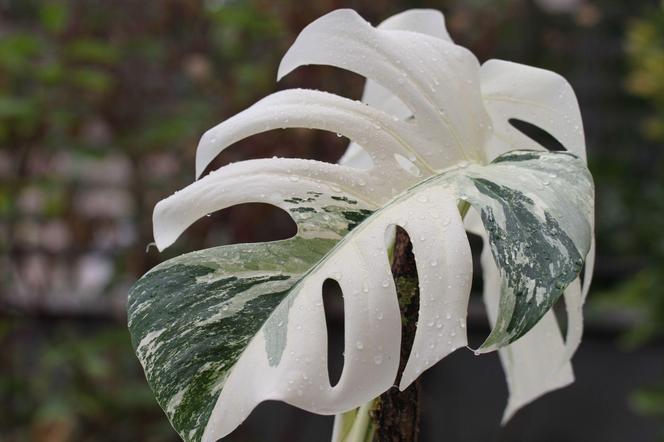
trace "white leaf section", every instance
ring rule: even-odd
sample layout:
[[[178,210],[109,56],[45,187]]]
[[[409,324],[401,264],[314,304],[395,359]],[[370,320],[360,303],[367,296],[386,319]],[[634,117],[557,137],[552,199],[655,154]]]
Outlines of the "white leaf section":
[[[453,43],[453,42],[446,28],[444,15],[440,11],[432,9],[411,9],[394,15],[386,19],[377,26],[378,29],[408,31],[424,34],[444,40]]]
[[[261,159],[244,161],[228,165],[208,175],[158,203],[153,212],[154,237],[158,249],[162,250],[169,246],[194,222],[209,213],[235,205],[246,203],[268,203],[288,211],[299,204],[289,202],[289,196],[303,194],[307,192],[322,192],[330,194],[338,192],[353,196],[363,203],[363,207],[376,207],[390,198],[375,191],[376,182],[371,175],[348,167],[311,160],[280,158],[282,159]],[[315,225],[311,225],[303,218],[298,225],[299,233],[306,235],[307,230],[314,230],[318,236],[321,230],[326,230],[325,226],[319,222]],[[332,232],[326,236],[335,236]]]
[[[429,331],[428,335],[447,336],[449,346],[441,348],[447,352],[451,349],[466,345],[467,341],[465,331],[457,329],[465,327],[465,319],[461,318],[456,322],[450,320],[453,316],[459,318],[458,314],[453,315],[447,310],[441,311],[440,300],[435,298],[421,300],[420,321],[427,326],[419,329],[411,353],[418,356],[410,360],[402,376],[400,387],[402,390],[413,381],[417,376],[446,354],[432,354],[438,346],[434,338],[431,343],[426,343],[425,330]],[[409,10],[384,20],[377,28],[418,32],[452,42],[446,28],[443,14],[435,10]],[[367,79],[362,101],[371,106],[386,112],[401,120],[406,120],[412,117],[412,112],[399,98],[376,82]],[[368,154],[356,142],[351,142],[347,150],[339,161],[340,164],[366,169],[371,168],[373,164]],[[465,269],[459,279],[449,278],[447,286],[450,290],[456,285],[463,290],[468,282],[469,269]],[[467,294],[459,296],[462,301],[456,304],[464,309],[467,302]],[[417,271],[427,273],[426,265],[420,266]],[[415,250],[422,247],[416,240],[413,245]],[[455,271],[451,269],[444,273],[448,276]],[[426,278],[422,283],[429,283]],[[331,440],[335,440],[334,433]],[[431,302],[434,306],[428,307]]]
[[[510,118],[519,119],[535,125],[545,130],[555,137],[565,148],[585,161],[586,157],[586,147],[582,120],[578,102],[572,88],[565,78],[554,72],[525,65],[501,60],[488,60],[481,68],[481,86],[486,108],[492,119],[494,130],[494,135],[486,147],[488,157],[492,158],[510,150],[527,146],[534,148],[544,149],[508,123]],[[565,299],[568,321],[565,348],[558,349],[560,362],[556,366],[563,365],[570,360],[581,341],[583,328],[582,308],[589,289],[594,267],[595,243],[593,231],[590,250],[586,258],[584,282],[582,286],[576,282],[565,291]],[[509,408],[516,410],[515,404],[520,401],[511,399],[505,417],[510,416]],[[539,395],[537,383],[530,387],[533,398]],[[543,392],[551,389],[549,384],[541,381],[539,388]],[[513,378],[517,382],[524,377],[511,375],[507,366],[508,378]],[[533,352],[532,359],[539,357]]]
[[[413,239],[420,282],[420,321],[431,322],[431,326],[420,326],[416,334],[411,357],[403,373],[402,388],[438,360],[466,343],[464,324],[467,306],[472,262],[456,200],[440,187],[428,187],[383,209],[379,217],[375,217],[352,232],[353,241],[345,241],[295,288],[288,310],[287,341],[278,365],[272,367],[265,349],[266,324],[245,350],[227,379],[211,415],[202,440],[214,441],[230,432],[243,421],[257,404],[265,400],[276,399],[321,414],[333,414],[353,408],[380,394],[393,384],[398,368],[401,336],[400,313],[384,240],[385,231],[392,225],[401,225]],[[327,334],[322,303],[322,285],[327,278],[337,280],[344,294],[345,324],[345,353],[343,373],[334,388],[329,385],[326,356],[318,357],[327,346]],[[403,214],[414,211],[423,215],[420,221],[405,220]]]
[[[455,350],[467,345],[466,318],[472,278],[472,256],[456,201],[441,201],[440,195],[447,191],[443,188],[434,188],[417,196],[420,206],[417,211],[420,215],[409,218],[407,225],[402,225],[410,236],[416,261],[420,294],[420,303],[417,328],[409,358],[402,374],[399,389],[404,390],[423,372]],[[426,205],[423,215],[421,205]]]
[[[594,267],[596,248],[595,236],[593,230],[590,249],[586,257],[583,280],[568,288],[565,293],[565,301],[567,316],[568,326],[566,338],[566,349],[564,354],[561,359],[563,362],[571,359],[581,343],[583,332],[583,307],[591,284]]]
[[[508,119],[519,119],[535,125],[549,132],[570,152],[585,160],[586,152],[582,120],[576,96],[569,83],[561,76],[551,71],[502,60],[489,60],[481,66],[481,85],[484,102],[493,122],[494,135],[486,147],[489,158],[493,158],[505,152],[516,149],[533,148],[534,141],[509,124]]]
[[[266,97],[244,111],[232,117],[206,132],[199,143],[196,160],[197,176],[201,175],[210,162],[223,150],[230,145],[252,135],[274,129],[301,127],[319,129],[338,133],[361,143],[377,166],[374,176],[380,175],[382,171],[389,171],[389,179],[400,187],[414,184],[417,179],[395,165],[394,154],[413,156],[412,146],[418,145],[420,138],[415,127],[407,122],[395,120],[387,114],[358,102],[325,92],[302,89],[293,89],[275,93]],[[422,168],[427,167],[424,163],[412,160]]]
[[[567,318],[567,330],[565,342],[565,350],[558,364],[560,366],[570,361],[581,342],[583,331],[583,310],[584,300],[582,292],[581,282],[580,277],[565,290],[564,296]]]
[[[596,252],[596,245],[595,234],[594,229],[592,233],[592,238],[590,246],[590,249],[586,258],[582,288],[582,301],[585,302],[590,288],[593,277],[594,271],[595,260]],[[594,216],[593,218],[593,230],[594,228]]]
[[[373,27],[352,10],[338,10],[324,16],[308,25],[301,33],[283,58],[279,68],[279,79],[299,66],[316,64],[335,66],[352,71],[374,81],[390,91],[410,108],[415,118],[415,123],[425,139],[417,146],[417,155],[435,169],[440,169],[462,160],[484,160],[483,148],[490,119],[484,109],[479,91],[479,64],[473,54],[464,48],[442,39],[415,32],[377,29]]]
[[[445,40],[453,43],[446,29],[444,16],[440,11],[428,9],[412,9],[395,15],[387,19],[378,25],[378,29],[409,31],[421,33]],[[375,81],[367,80],[361,101],[387,113],[400,120],[406,120],[412,117],[412,112],[398,97]],[[373,164],[371,158],[359,144],[351,142],[343,156],[339,159],[339,164],[365,169],[371,168]]]

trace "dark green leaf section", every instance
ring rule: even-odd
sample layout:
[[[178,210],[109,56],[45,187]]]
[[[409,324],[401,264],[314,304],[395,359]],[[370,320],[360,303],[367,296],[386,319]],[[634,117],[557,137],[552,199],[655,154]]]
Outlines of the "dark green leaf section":
[[[569,152],[559,152],[531,151],[513,151],[502,155],[493,160],[491,164],[506,163],[512,163],[535,160],[539,160],[542,156],[559,155],[566,155],[573,158],[578,158],[573,154]]]
[[[270,365],[278,365],[286,345],[289,310],[298,290],[292,290],[299,280],[318,263],[333,246],[372,212],[361,203],[344,195],[327,195],[319,192],[309,191],[300,195],[292,195],[284,201],[291,206],[288,210],[298,226],[298,236],[285,241],[267,243],[224,246],[183,255],[160,265],[140,279],[130,292],[128,311],[130,332],[136,352],[144,368],[148,381],[174,427],[185,440],[200,440],[228,374],[254,337],[265,326],[265,349]]]
[[[348,223],[348,230],[351,231],[361,223],[369,216],[373,213],[371,210],[363,209],[355,211],[345,210],[341,212],[344,217]]]
[[[140,279],[131,290],[128,307],[132,342],[145,368],[146,376],[161,406],[167,413],[174,427],[185,440],[197,440],[201,437],[226,375],[253,337],[311,264],[317,262],[337,241],[330,240],[294,238],[276,243],[255,244],[214,248],[182,256],[163,264]]]
[[[548,211],[543,211],[543,218],[536,214],[534,201],[517,189],[506,187],[481,178],[471,178],[480,193],[494,202],[502,209],[504,219],[498,223],[492,205],[483,205],[480,209],[482,221],[488,233],[493,256],[501,272],[503,285],[499,313],[495,328],[484,344],[483,348],[494,348],[513,342],[532,328],[560,297],[566,287],[577,277],[583,265],[583,258],[568,235]]]
[[[301,197],[293,196],[283,200],[291,206],[288,210],[296,222],[301,233],[310,232],[315,236],[322,232],[334,232],[342,238],[374,211],[364,207],[358,200],[342,195],[325,195],[319,192],[308,191]]]

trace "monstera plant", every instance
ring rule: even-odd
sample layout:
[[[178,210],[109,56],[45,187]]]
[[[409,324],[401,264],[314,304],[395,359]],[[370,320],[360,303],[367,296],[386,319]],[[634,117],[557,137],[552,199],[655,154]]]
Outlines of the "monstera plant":
[[[210,212],[248,202],[269,203],[288,212],[297,225],[297,234],[290,239],[264,243],[227,245],[185,254],[158,265],[135,283],[128,300],[129,327],[136,352],[157,400],[184,441],[214,441],[232,432],[262,400],[280,400],[318,414],[342,414],[368,403],[395,385],[404,390],[426,370],[453,351],[467,346],[466,322],[473,263],[466,231],[483,237],[484,300],[493,329],[476,354],[498,350],[506,373],[510,396],[504,419],[534,398],[574,381],[569,361],[581,340],[581,309],[592,271],[594,187],[586,165],[584,137],[578,104],[569,83],[553,72],[495,59],[480,65],[472,53],[451,41],[439,11],[409,10],[373,27],[352,10],[336,10],[307,25],[290,48],[279,65],[279,79],[302,65],[331,65],[355,72],[368,79],[362,102],[319,91],[298,89],[276,92],[203,134],[196,156],[197,181],[157,204],[153,216],[155,241],[160,251],[172,244],[189,225]],[[353,141],[338,165],[311,160],[278,158],[247,160],[201,175],[219,152],[241,139],[263,131],[294,127],[322,129],[344,135]],[[404,230],[411,240],[418,281],[419,309],[412,347],[403,370],[399,372],[402,324],[398,285],[390,272],[396,226]],[[343,372],[334,386],[328,374],[328,342],[322,294],[324,281],[338,281],[344,299],[345,345]],[[511,120],[525,120],[555,136],[567,151],[551,152],[512,126]],[[339,417],[334,439],[365,440],[368,433],[350,430]],[[551,307],[563,296],[567,313],[567,331],[564,339]],[[585,263],[584,282],[578,280]]]

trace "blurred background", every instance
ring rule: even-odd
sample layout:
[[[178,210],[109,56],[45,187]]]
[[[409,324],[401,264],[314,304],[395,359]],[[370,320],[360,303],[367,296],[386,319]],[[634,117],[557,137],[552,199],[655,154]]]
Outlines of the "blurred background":
[[[178,440],[151,394],[132,351],[126,327],[125,300],[130,284],[156,263],[183,252],[225,243],[269,240],[291,236],[295,228],[284,213],[264,205],[240,205],[199,221],[167,252],[160,254],[151,246],[151,211],[157,201],[194,180],[194,149],[202,132],[271,92],[288,87],[312,87],[359,99],[364,79],[333,68],[306,67],[275,83],[278,62],[303,25],[338,7],[353,7],[374,24],[409,7],[430,7],[444,11],[451,36],[481,59],[501,58],[555,70],[570,80],[580,100],[587,136],[589,164],[596,181],[598,256],[594,283],[586,309],[588,334],[575,359],[576,383],[535,402],[502,429],[499,423],[507,392],[496,355],[474,358],[470,352],[457,352],[425,375],[422,441],[664,441],[664,4],[657,1],[581,0],[354,0],[271,1],[255,0],[0,0],[0,349],[0,441],[174,441]],[[253,137],[224,152],[216,164],[275,155],[337,161],[348,141],[320,131],[286,130]],[[274,403],[262,404],[229,441],[316,441],[329,439],[332,420]],[[486,323],[479,319],[475,334],[485,334]]]

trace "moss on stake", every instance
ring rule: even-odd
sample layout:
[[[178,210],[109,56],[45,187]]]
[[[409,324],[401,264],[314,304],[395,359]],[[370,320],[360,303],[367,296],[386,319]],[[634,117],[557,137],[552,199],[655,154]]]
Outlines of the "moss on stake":
[[[419,430],[419,411],[420,380],[418,379],[405,390],[401,392],[395,385],[374,401],[374,406],[370,413],[374,426],[374,435],[373,440],[377,442],[409,442],[418,440]],[[399,384],[401,375],[409,357],[416,332],[419,306],[419,290],[417,274],[414,257],[412,253],[412,246],[406,232],[399,228],[396,236],[392,269],[395,280],[402,320],[402,343],[400,357],[399,374],[395,384]]]
[[[410,442],[417,441],[419,437],[420,394],[421,384],[419,377],[407,389],[402,392],[395,386],[373,401],[373,405],[370,414],[373,424],[373,442]],[[417,326],[419,306],[419,285],[415,261],[409,237],[403,229],[398,227],[393,250],[392,272],[394,276],[398,299],[401,312],[402,332],[402,340],[399,369],[395,385],[400,383],[401,375],[411,352]],[[459,210],[461,215],[464,219],[471,205],[467,202],[462,200],[459,204]]]

